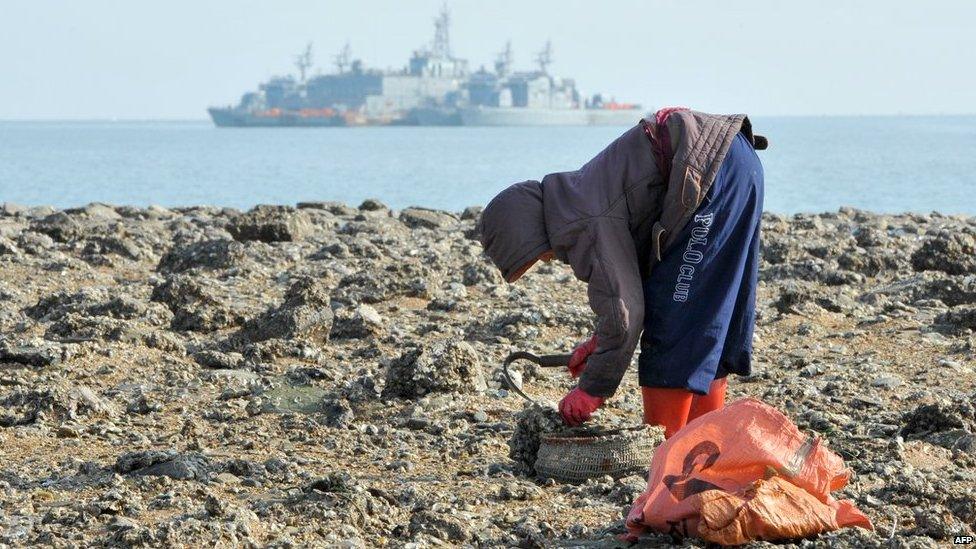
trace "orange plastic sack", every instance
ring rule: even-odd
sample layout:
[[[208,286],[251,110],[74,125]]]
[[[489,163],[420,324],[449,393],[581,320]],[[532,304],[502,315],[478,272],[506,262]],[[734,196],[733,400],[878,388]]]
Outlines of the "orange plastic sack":
[[[727,545],[744,543],[751,540],[774,540],[798,538],[850,526],[873,529],[869,519],[849,501],[837,501],[829,493],[848,484],[849,474],[841,458],[823,446],[820,439],[806,436],[786,417],[774,408],[754,399],[744,399],[695,419],[658,447],[652,459],[646,491],[638,497],[627,518],[627,526],[632,538],[648,529],[684,537],[692,536]]]

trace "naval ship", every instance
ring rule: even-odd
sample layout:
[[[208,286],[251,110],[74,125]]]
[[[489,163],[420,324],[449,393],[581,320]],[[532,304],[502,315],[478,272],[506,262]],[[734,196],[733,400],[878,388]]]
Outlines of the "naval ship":
[[[299,74],[274,77],[258,86],[258,90],[245,93],[236,106],[214,107],[207,109],[216,127],[229,127],[411,125],[492,126],[545,125],[627,125],[636,123],[644,114],[639,105],[605,100],[599,94],[584,99],[575,87],[575,80],[550,76],[548,68],[552,61],[552,48],[549,42],[536,58],[538,68],[531,71],[512,71],[512,50],[510,42],[495,61],[493,70],[469,71],[467,60],[453,56],[450,45],[450,15],[445,6],[434,21],[435,33],[431,44],[414,51],[406,67],[397,71],[383,71],[367,68],[360,59],[353,60],[348,43],[334,58],[336,70],[330,74],[307,75],[313,64],[311,43],[294,61]]]

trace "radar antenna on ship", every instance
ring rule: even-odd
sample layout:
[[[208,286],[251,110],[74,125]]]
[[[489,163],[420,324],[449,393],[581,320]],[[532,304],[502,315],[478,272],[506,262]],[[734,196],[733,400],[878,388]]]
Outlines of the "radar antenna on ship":
[[[345,45],[335,57],[334,62],[340,74],[344,73],[346,68],[350,65],[351,59],[351,49],[348,40]]]
[[[312,66],[312,50],[313,44],[309,41],[303,53],[296,56],[295,59],[295,64],[299,71],[301,82],[305,82],[307,70]]]
[[[505,76],[509,74],[513,61],[513,56],[511,42],[510,40],[506,42],[505,49],[501,52],[498,55],[495,62],[495,71],[500,76]]]
[[[536,61],[538,64],[542,73],[547,73],[547,68],[552,62],[552,51],[551,40],[548,39],[543,49],[537,54]]]
[[[449,34],[450,20],[450,13],[445,2],[439,15],[435,20],[435,34],[432,51],[435,56],[446,58],[451,58]]]

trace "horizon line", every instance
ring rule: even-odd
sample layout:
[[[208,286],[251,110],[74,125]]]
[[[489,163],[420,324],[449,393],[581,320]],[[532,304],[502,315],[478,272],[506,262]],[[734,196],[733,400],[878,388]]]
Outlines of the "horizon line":
[[[183,123],[211,122],[211,118],[155,117],[71,117],[67,118],[59,117],[38,117],[10,118],[0,117],[0,123],[13,122],[46,122],[55,123],[59,122],[88,123],[119,123],[150,122]],[[933,113],[917,112],[871,113],[824,113],[784,114],[748,114],[754,118],[879,118],[902,117],[943,117],[976,116],[976,111],[972,112],[937,112]]]

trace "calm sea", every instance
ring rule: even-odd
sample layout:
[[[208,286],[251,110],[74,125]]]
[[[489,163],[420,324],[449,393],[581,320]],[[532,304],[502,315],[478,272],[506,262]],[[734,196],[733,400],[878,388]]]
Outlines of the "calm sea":
[[[394,208],[417,205],[453,210],[484,203],[507,184],[579,167],[624,130],[620,128],[424,128],[217,129],[207,122],[0,122],[0,200],[32,205],[74,206],[94,201],[136,205],[183,205],[212,204],[246,208],[259,203],[285,203],[313,200],[337,200],[355,204],[368,197],[378,198]],[[769,136],[770,149],[759,154],[766,169],[766,210],[785,213],[830,211],[846,205],[881,212],[911,211],[976,214],[976,116],[938,117],[793,117],[753,119],[757,132]]]

